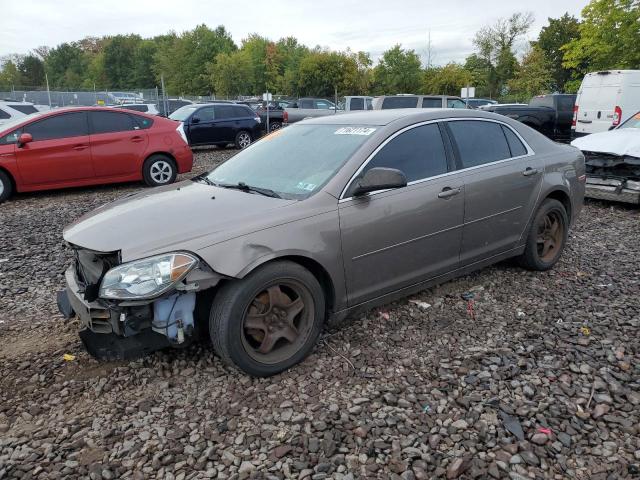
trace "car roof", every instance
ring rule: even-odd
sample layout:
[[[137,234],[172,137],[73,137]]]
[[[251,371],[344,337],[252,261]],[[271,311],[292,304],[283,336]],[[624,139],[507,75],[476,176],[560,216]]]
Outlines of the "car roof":
[[[432,108],[408,108],[406,109],[395,109],[364,111],[349,113],[331,115],[304,120],[297,123],[312,124],[341,125],[376,125],[378,126],[387,125],[400,120],[417,122],[451,118],[465,117],[494,119],[502,117],[492,113],[466,109]]]

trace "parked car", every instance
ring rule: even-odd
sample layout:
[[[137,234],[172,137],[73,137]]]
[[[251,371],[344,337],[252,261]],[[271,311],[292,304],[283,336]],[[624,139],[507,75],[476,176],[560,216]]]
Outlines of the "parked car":
[[[332,115],[342,111],[332,102],[326,99],[320,98],[299,98],[298,100],[290,103],[285,109],[287,119],[285,122],[289,124],[297,122],[304,119]]]
[[[578,138],[572,141],[572,145],[580,149],[585,156],[587,177],[586,190],[586,196],[592,198],[617,201],[635,204],[640,204],[640,112],[637,112],[616,128],[610,131],[596,133]]]
[[[267,111],[267,102],[264,101],[254,110],[260,118],[262,125],[262,127],[266,132],[268,123],[269,132],[280,129],[288,120],[288,114],[284,111],[289,102],[270,101],[268,105],[269,107]]]
[[[39,112],[8,122],[0,127],[0,202],[10,197],[14,191],[21,192],[143,180],[150,186],[166,185],[175,181],[177,174],[190,171],[192,167],[192,153],[185,140],[176,128],[176,123],[166,119],[128,111],[97,107],[82,107],[58,109],[47,112]]]
[[[585,76],[578,91],[574,109],[573,129],[573,138],[605,131],[620,125],[640,109],[640,70],[608,70],[589,73]]]
[[[158,109],[156,104],[152,103],[136,103],[132,104],[123,104],[117,107],[120,108],[139,112],[146,113],[152,115],[160,115],[160,111]]]
[[[12,101],[0,101],[0,126],[13,120],[18,119],[39,111],[32,103]]]
[[[179,129],[183,131],[189,145],[215,145],[223,147],[233,143],[237,148],[242,149],[247,147],[262,134],[260,117],[250,108],[244,105],[220,103],[210,103],[205,105],[198,104],[186,106],[177,110],[168,117],[171,119],[180,122]]]
[[[415,95],[399,94],[401,95],[384,96],[376,97],[373,101],[373,109],[377,110],[407,108],[459,108],[464,109],[469,108],[465,102],[460,97],[441,95]]]
[[[77,256],[65,274],[67,288],[57,296],[64,316],[78,315],[83,329],[81,336],[90,353],[99,357],[128,357],[171,345],[183,345],[201,333],[210,337],[221,360],[255,376],[269,376],[293,366],[311,352],[326,321],[340,320],[351,313],[387,302],[507,258],[517,257],[526,268],[547,271],[558,261],[567,241],[569,229],[581,210],[584,191],[584,158],[577,148],[555,143],[521,123],[502,116],[471,110],[393,110],[324,117],[300,122],[267,137],[209,172],[178,184],[122,199],[84,216],[66,228],[63,235]]]
[[[174,112],[183,106],[192,105],[195,103],[189,100],[179,99],[168,99],[167,102],[168,108],[166,113],[165,111],[165,107],[164,103],[162,99],[160,99],[158,105],[158,109],[161,116],[167,117]]]
[[[571,129],[574,106],[576,95],[572,94],[550,94],[533,97],[527,105],[499,104],[483,106],[483,110],[501,114],[519,121],[537,130],[551,139],[558,141],[569,141],[571,136]]]
[[[469,106],[473,108],[478,108],[482,106],[489,105],[494,105],[498,103],[496,100],[481,98],[471,98],[467,99],[464,99],[465,103]]]

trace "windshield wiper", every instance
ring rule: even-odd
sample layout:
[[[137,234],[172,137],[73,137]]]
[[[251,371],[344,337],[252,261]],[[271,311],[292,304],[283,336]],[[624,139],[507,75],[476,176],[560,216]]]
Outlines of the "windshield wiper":
[[[217,186],[219,185],[208,178],[208,174],[211,172],[205,172],[192,178],[192,181],[202,182],[212,186]]]
[[[274,191],[270,189],[252,186],[248,185],[243,182],[239,182],[236,184],[217,184],[215,185],[224,188],[235,189],[240,190],[246,192],[252,192],[260,194],[266,196],[276,198],[283,198]]]

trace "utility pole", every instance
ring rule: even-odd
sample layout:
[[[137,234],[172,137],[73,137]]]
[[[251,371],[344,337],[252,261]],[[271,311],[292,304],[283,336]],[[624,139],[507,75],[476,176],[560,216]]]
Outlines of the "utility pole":
[[[427,56],[427,69],[431,69],[432,54],[431,41],[430,28],[428,31]]]
[[[49,107],[51,108],[51,98],[49,84],[48,80],[48,76],[46,72],[45,71],[45,75],[47,91]]]

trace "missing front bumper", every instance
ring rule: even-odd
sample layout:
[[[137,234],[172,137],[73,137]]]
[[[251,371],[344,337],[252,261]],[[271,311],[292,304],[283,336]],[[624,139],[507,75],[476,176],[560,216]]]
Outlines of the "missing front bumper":
[[[111,334],[97,333],[84,329],[78,333],[84,346],[90,355],[99,360],[113,361],[114,360],[133,360],[147,355],[153,352],[170,346],[168,339],[164,336],[150,330],[146,330],[130,337],[122,337],[112,333]]]
[[[596,177],[587,177],[585,196],[591,198],[611,201],[615,201],[639,205],[640,203],[640,182],[636,181],[620,179],[604,179]]]

